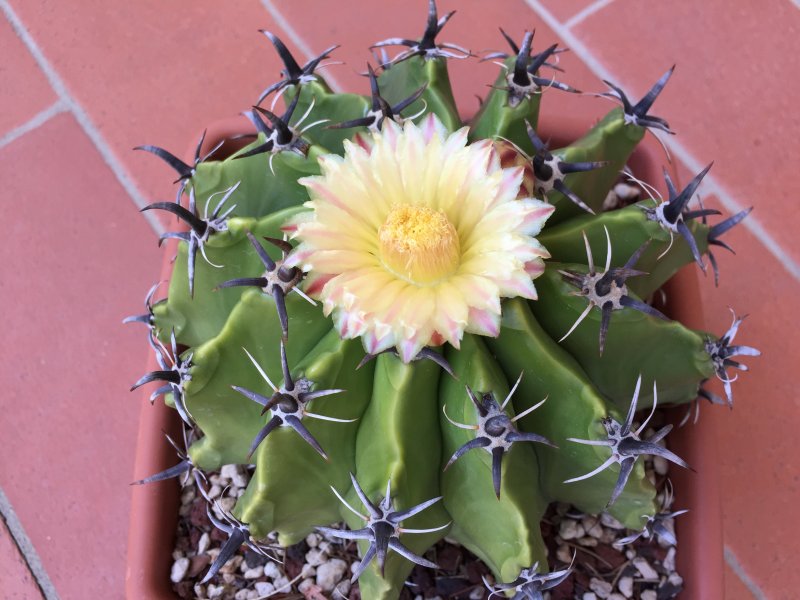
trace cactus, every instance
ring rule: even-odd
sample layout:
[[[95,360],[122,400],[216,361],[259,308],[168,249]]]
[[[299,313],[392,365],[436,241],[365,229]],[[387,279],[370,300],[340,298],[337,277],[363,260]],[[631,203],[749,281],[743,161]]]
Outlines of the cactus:
[[[367,65],[366,96],[333,92],[319,72],[338,46],[332,45],[301,67],[278,36],[263,30],[284,64],[281,80],[268,86],[247,113],[256,131],[249,146],[223,159],[221,142],[206,152],[202,136],[190,165],[156,145],[139,147],[165,161],[178,175],[176,200],[145,206],[177,215],[183,228],[161,236],[178,242],[177,258],[166,296],[154,302],[159,285],[147,292],[144,314],[124,320],[144,324],[160,366],[132,387],[160,381],[150,400],[162,397],[179,412],[187,432],[176,466],[135,483],[150,483],[181,475],[193,476],[202,492],[207,485],[203,473],[229,463],[255,464],[254,476],[232,513],[209,517],[230,539],[204,577],[207,582],[242,543],[269,557],[270,548],[257,542],[276,531],[280,544],[292,544],[314,530],[359,543],[363,559],[354,573],[364,599],[396,599],[414,564],[436,566],[422,554],[445,535],[467,547],[490,566],[496,582],[486,584],[492,595],[537,598],[569,576],[571,564],[549,572],[539,523],[549,502],[564,501],[593,513],[606,510],[635,532],[624,541],[666,534],[660,520],[683,512],[655,506],[655,491],[636,458],[655,453],[684,468],[690,465],[659,444],[671,427],[642,439],[649,417],[635,427],[636,409],[697,402],[698,396],[724,404],[706,385],[714,376],[723,382],[727,404],[733,403],[729,368],[747,370],[731,357],[759,355],[754,348],[733,345],[741,318],[721,337],[688,329],[653,306],[654,293],[679,269],[694,262],[705,272],[705,254],[719,277],[710,246],[729,247],[719,238],[750,211],[708,223],[719,211],[688,207],[708,167],[680,192],[665,171],[667,199],[642,182],[646,200],[604,213],[602,202],[648,129],[672,133],[665,119],[647,114],[675,68],[668,70],[641,101],[634,105],[617,85],[601,95],[622,102],[573,145],[551,151],[537,133],[539,105],[551,94],[582,93],[548,73],[562,50],[555,45],[536,53],[532,31],[519,42],[500,29],[513,53],[493,52],[483,58],[500,61],[500,73],[480,111],[466,124],[459,115],[447,73],[447,60],[473,58],[469,49],[436,40],[453,13],[439,17],[433,0],[421,39],[392,38],[373,45],[383,53],[380,66]],[[384,48],[396,45],[405,48],[391,60]],[[659,354],[649,358],[642,348],[657,345]]]

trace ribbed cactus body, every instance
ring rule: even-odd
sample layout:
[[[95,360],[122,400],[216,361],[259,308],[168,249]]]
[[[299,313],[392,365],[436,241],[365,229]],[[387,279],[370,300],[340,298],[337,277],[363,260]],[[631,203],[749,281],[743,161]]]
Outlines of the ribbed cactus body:
[[[238,184],[228,203],[235,206],[224,231],[212,233],[194,259],[193,292],[189,285],[189,244],[181,241],[166,301],[153,306],[153,329],[165,345],[173,332],[191,366],[180,390],[186,410],[202,435],[190,448],[191,460],[200,469],[215,469],[227,463],[255,464],[255,474],[233,513],[257,539],[277,530],[281,544],[295,543],[316,528],[346,520],[352,531],[361,530],[372,516],[364,498],[378,505],[389,484],[393,511],[403,511],[441,496],[440,500],[402,521],[397,540],[418,556],[447,534],[488,564],[499,581],[513,581],[525,567],[548,564],[539,524],[549,502],[567,502],[590,514],[607,510],[628,527],[640,529],[643,515],[655,515],[655,491],[640,462],[634,466],[617,501],[607,506],[619,477],[619,464],[569,484],[594,469],[610,456],[603,419],[623,423],[639,376],[643,382],[638,408],[651,408],[655,380],[659,404],[692,402],[702,382],[719,372],[706,342],[718,339],[626,305],[606,314],[602,305],[591,307],[573,281],[616,269],[623,274],[610,286],[635,302],[644,302],[681,267],[695,260],[686,240],[647,217],[655,199],[606,213],[601,205],[646,130],[617,107],[572,145],[551,152],[566,163],[606,162],[602,167],[566,174],[563,183],[597,214],[588,214],[557,189],[544,195],[557,208],[537,238],[553,258],[536,282],[538,300],[504,299],[499,336],[465,334],[457,348],[447,343],[406,364],[392,351],[366,358],[360,339],[342,339],[325,305],[309,303],[300,285],[288,284],[280,294],[264,283],[271,277],[302,277],[301,271],[280,267],[286,253],[279,244],[287,223],[308,211],[309,193],[301,178],[320,174],[319,157],[343,154],[349,139],[362,144],[376,126],[328,127],[368,117],[409,98],[401,113],[420,122],[431,113],[451,133],[464,126],[455,103],[444,57],[414,56],[386,67],[375,81],[382,99],[333,92],[321,77],[282,89],[293,127],[322,122],[301,134],[305,149],[278,151],[268,145],[273,110],[252,115],[266,126],[252,143],[228,158],[200,163],[188,184],[197,199],[198,213],[220,192]],[[495,139],[506,163],[527,166],[522,196],[537,188],[530,167],[542,90],[509,102],[508,80],[516,65],[512,55],[468,129],[471,144]],[[390,545],[384,562],[380,554],[360,577],[362,599],[396,599],[414,564]],[[700,255],[708,250],[709,225],[688,221]],[[500,414],[483,445],[479,424],[493,414]],[[371,540],[361,537],[361,554],[371,552]],[[571,439],[595,441],[596,445],[574,443]]]

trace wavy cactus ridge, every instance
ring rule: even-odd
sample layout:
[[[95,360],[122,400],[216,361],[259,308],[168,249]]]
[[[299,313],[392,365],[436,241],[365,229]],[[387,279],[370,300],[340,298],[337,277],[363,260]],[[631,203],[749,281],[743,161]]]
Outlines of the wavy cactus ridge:
[[[325,460],[295,432],[286,427],[275,430],[259,445],[255,455],[256,470],[236,508],[236,516],[250,525],[251,531],[257,538],[263,538],[273,531],[277,531],[281,545],[292,545],[312,532],[316,524],[338,522],[340,510],[330,488],[346,488],[349,484],[349,473],[355,469],[355,441],[360,419],[370,400],[372,369],[369,365],[356,371],[356,367],[363,354],[357,341],[341,340],[332,329],[292,370],[296,378],[303,378],[313,383],[313,389],[345,388],[341,395],[314,399],[311,405],[313,411],[329,418],[355,420],[349,423],[336,423],[314,420],[305,420],[305,425],[330,458]],[[267,416],[261,418],[262,423],[268,420]]]
[[[447,467],[448,460],[457,450],[476,438],[471,431],[455,426],[452,421],[470,424],[477,423],[477,411],[464,386],[468,386],[476,394],[490,393],[503,400],[509,392],[505,376],[482,342],[475,335],[464,338],[460,351],[448,351],[448,358],[458,378],[444,377],[440,385],[440,417],[443,441],[443,463],[446,467],[442,477],[442,490],[445,506],[453,518],[453,526],[450,536],[478,556],[496,573],[505,578],[514,578],[522,568],[544,558],[545,551],[539,525],[547,504],[540,490],[530,483],[539,479],[538,467],[533,448],[528,444],[515,444],[502,458],[503,472],[499,498],[495,494],[490,483],[492,476],[492,456],[485,447],[471,450]],[[513,417],[513,408],[509,406],[506,411]]]
[[[524,430],[540,433],[559,446],[558,450],[538,444],[534,445],[539,467],[542,491],[549,501],[569,502],[584,512],[595,514],[604,510],[616,478],[608,472],[599,474],[591,481],[566,485],[563,480],[589,470],[589,465],[596,464],[601,453],[592,446],[570,447],[566,440],[570,437],[587,437],[591,439],[604,439],[599,421],[608,415],[619,415],[619,410],[599,393],[575,359],[548,335],[533,315],[527,303],[519,298],[506,302],[500,336],[487,340],[489,347],[508,377],[524,371],[518,391],[514,398],[514,407],[519,414],[547,395],[549,400],[530,415],[520,420]],[[645,477],[643,468],[638,464],[623,494],[608,511],[628,527],[640,528],[642,514],[655,514],[655,489]]]
[[[714,375],[713,361],[705,348],[705,336],[686,328],[676,321],[663,320],[629,308],[613,311],[605,339],[605,350],[602,355],[598,351],[596,341],[602,326],[603,318],[599,307],[591,310],[578,327],[560,343],[579,363],[600,392],[616,403],[621,410],[626,410],[637,374],[646,373],[646,386],[639,398],[641,409],[652,405],[652,380],[658,381],[660,402],[674,404],[689,402],[696,398],[700,382]],[[583,265],[567,265],[551,262],[540,282],[542,293],[538,302],[530,304],[532,311],[554,339],[562,338],[586,309],[587,304],[584,299],[573,295],[574,288],[565,281],[559,272],[565,269],[580,272],[587,271]],[[642,354],[642,346],[658,348],[658,352]]]
[[[281,327],[274,301],[260,292],[253,290],[244,293],[219,335],[198,348],[194,354],[190,382],[186,387],[186,400],[189,410],[205,435],[191,446],[191,454],[194,461],[204,469],[215,469],[228,463],[246,464],[250,445],[262,425],[259,406],[232,389],[233,385],[266,392],[266,386],[244,351],[244,347],[266,371],[278,379],[281,372],[279,341],[281,336]],[[308,354],[331,327],[315,307],[309,305],[299,296],[291,295],[287,300],[287,307],[295,316],[295,322],[304,324],[287,349],[289,361],[294,365]]]
[[[167,234],[179,243],[167,297],[153,302],[157,286],[145,298],[146,313],[124,320],[144,324],[162,370],[146,374],[133,387],[158,382],[151,394],[176,407],[195,439],[176,466],[136,483],[148,483],[191,472],[206,496],[204,472],[230,463],[255,465],[254,476],[233,511],[213,520],[230,541],[204,577],[209,581],[241,542],[265,550],[255,542],[277,531],[280,544],[294,543],[315,529],[333,537],[357,540],[363,561],[354,574],[365,600],[397,599],[414,565],[436,566],[423,554],[446,534],[476,554],[495,574],[492,593],[538,593],[562,581],[576,565],[548,565],[539,524],[549,502],[566,502],[589,514],[606,511],[634,531],[659,521],[656,493],[636,456],[653,453],[686,464],[657,445],[669,428],[651,434],[634,425],[634,409],[666,404],[697,403],[698,397],[732,405],[733,372],[748,368],[733,358],[759,356],[755,348],[732,344],[742,317],[722,337],[691,330],[667,318],[648,301],[679,269],[694,261],[705,272],[705,255],[718,276],[712,246],[730,247],[719,238],[750,212],[717,218],[719,211],[688,206],[708,167],[680,192],[666,174],[669,197],[606,212],[602,203],[648,130],[672,133],[664,119],[648,114],[672,72],[670,68],[636,104],[617,85],[598,95],[621,103],[570,146],[550,151],[538,135],[538,113],[546,95],[578,91],[542,69],[558,70],[556,45],[534,52],[534,32],[525,31],[520,42],[500,30],[512,51],[486,54],[501,70],[475,118],[462,122],[448,74],[447,59],[473,57],[467,48],[436,40],[453,13],[439,17],[434,0],[429,0],[426,27],[420,39],[392,38],[376,43],[379,67],[368,65],[363,94],[333,92],[318,72],[338,46],[331,45],[302,67],[279,38],[263,30],[285,66],[280,79],[244,108],[257,132],[240,136],[251,143],[231,154],[228,140],[215,140],[209,153],[200,142],[187,163],[155,145],[140,147],[166,162],[179,175],[176,202],[149,205],[178,215],[192,230]],[[714,377],[722,382],[724,400],[705,387]],[[393,59],[384,50],[390,46],[402,47]]]
[[[175,331],[179,341],[186,346],[196,347],[213,338],[222,330],[229,316],[242,296],[243,289],[216,289],[219,284],[229,279],[259,275],[263,268],[247,237],[247,231],[258,237],[280,237],[282,223],[300,211],[301,207],[291,207],[257,220],[250,218],[229,218],[227,231],[211,236],[206,246],[206,255],[218,268],[202,258],[197,261],[195,269],[196,286],[203,290],[194,297],[189,293],[187,268],[188,256],[187,243],[179,245],[167,298],[152,308],[154,317],[163,340],[169,331]],[[269,250],[277,260],[279,254],[274,250]]]

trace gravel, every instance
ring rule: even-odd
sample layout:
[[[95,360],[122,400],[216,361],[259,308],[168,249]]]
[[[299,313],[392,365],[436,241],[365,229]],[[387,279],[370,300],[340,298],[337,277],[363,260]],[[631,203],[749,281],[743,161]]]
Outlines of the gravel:
[[[284,549],[280,565],[244,547],[205,585],[199,583],[227,537],[213,527],[206,514],[206,503],[190,478],[182,492],[179,523],[170,576],[175,591],[180,598],[191,599],[252,600],[270,598],[277,600],[360,600],[358,584],[350,585],[349,577],[359,560],[355,544],[311,533],[302,542]],[[547,547],[551,570],[567,568],[576,554],[573,576],[544,596],[546,600],[671,600],[682,591],[683,579],[675,570],[676,549],[662,541],[650,541],[642,537],[627,546],[615,546],[614,542],[630,533],[622,524],[606,513],[596,516],[583,514],[570,505],[557,503],[550,506],[542,523],[542,532]],[[425,555],[441,566],[438,571],[415,567],[400,600],[431,600],[436,598],[458,600],[481,600],[489,598],[481,577],[494,581],[488,570],[472,553],[448,540],[443,540]],[[228,511],[243,492],[252,473],[251,468],[227,464],[220,471],[209,475],[209,487],[222,506]],[[659,488],[659,502],[663,499],[666,476],[661,465],[645,459],[646,472]],[[275,544],[276,537],[266,541]]]

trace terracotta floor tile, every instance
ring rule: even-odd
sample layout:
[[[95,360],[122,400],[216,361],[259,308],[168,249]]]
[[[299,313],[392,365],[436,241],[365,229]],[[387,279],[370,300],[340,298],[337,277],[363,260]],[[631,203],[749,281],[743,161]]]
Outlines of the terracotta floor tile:
[[[26,47],[16,34],[7,19],[3,18],[0,21],[0,48],[2,48],[2,61],[0,61],[0,79],[4,88],[0,94],[0,137],[12,129],[21,125],[55,102],[57,98],[45,77],[36,64]]]
[[[735,573],[726,564],[725,575],[725,600],[752,600],[754,597],[752,593]]]
[[[3,567],[0,573],[0,584],[3,590],[3,598],[10,600],[41,600],[43,596],[17,546],[4,521],[0,517],[0,563]]]
[[[595,0],[540,0],[540,3],[545,7],[562,23],[566,23],[572,18],[579,14],[580,12],[596,3]]]
[[[229,6],[210,0],[181,0],[173,2],[122,2],[111,11],[103,0],[84,0],[78,9],[68,3],[41,0],[11,1],[16,11],[78,102],[83,106],[116,155],[129,170],[148,199],[168,199],[174,172],[158,159],[143,152],[131,152],[134,145],[156,144],[180,156],[208,122],[232,116],[250,107],[263,89],[278,76],[280,65],[268,41],[257,30],[276,27],[259,0],[244,0]]]
[[[348,64],[331,67],[331,71],[347,91],[367,93],[367,81],[357,73],[366,69],[366,61],[375,62],[367,47],[377,41],[391,37],[419,38],[424,28],[428,2],[421,0],[406,3],[403,10],[386,10],[386,6],[379,3],[359,3],[350,9],[327,10],[324,17],[310,19],[306,17],[327,6],[319,0],[300,0],[280,6],[280,11],[309,45],[316,49],[340,42],[343,46],[334,56]],[[499,0],[491,3],[478,0],[463,0],[457,3],[451,0],[438,2],[440,16],[450,10],[458,10],[439,36],[440,41],[455,43],[467,47],[479,56],[489,51],[509,51],[507,44],[496,27],[501,25],[514,39],[521,40],[525,29],[536,29],[534,52],[560,41],[532,12],[522,0]],[[498,67],[490,62],[451,60],[449,66],[455,94],[463,115],[473,114],[479,106],[475,95],[485,96],[497,75]],[[573,113],[591,114],[598,117],[607,112],[609,106],[592,98],[550,90],[543,101],[542,118],[564,117]],[[580,89],[596,89],[600,83],[572,53],[560,54],[560,64],[566,71],[562,80]],[[352,11],[357,11],[359,18],[353,21]]]
[[[6,198],[17,199],[0,240],[0,253],[4,258],[4,275],[0,283],[0,306],[5,317],[3,344],[8,350],[0,366],[4,390],[0,398],[0,435],[4,450],[0,457],[0,481],[62,599],[119,598],[123,585],[133,453],[141,395],[127,393],[128,384],[141,375],[147,351],[143,330],[120,322],[124,316],[141,311],[144,294],[158,275],[160,259],[154,236],[74,120],[69,115],[61,115],[0,150],[0,174]],[[47,177],[36,177],[43,165],[47,165]]]
[[[684,145],[704,164],[714,159],[713,173],[742,204],[764,203],[759,218],[789,254],[800,261],[800,249],[794,232],[800,227],[800,208],[792,182],[800,156],[800,115],[795,111],[800,84],[791,74],[800,71],[800,57],[796,42],[800,27],[800,12],[791,2],[774,2],[767,11],[758,0],[745,0],[740,2],[680,0],[666,3],[614,2],[573,30],[612,73],[618,74],[620,84],[637,96],[674,62],[679,66],[658,103],[655,113],[668,119]]]

